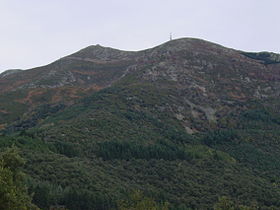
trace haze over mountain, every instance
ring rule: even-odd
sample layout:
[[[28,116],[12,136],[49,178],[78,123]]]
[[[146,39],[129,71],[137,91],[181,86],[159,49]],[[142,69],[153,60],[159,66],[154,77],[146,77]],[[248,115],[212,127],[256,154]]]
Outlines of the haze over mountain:
[[[280,207],[279,196],[280,149],[279,129],[280,123],[279,102],[280,86],[280,54],[268,52],[252,53],[232,49],[200,39],[183,38],[170,41],[150,49],[139,51],[123,51],[98,45],[89,46],[75,53],[62,58],[48,65],[23,71],[19,70],[10,70],[0,74],[0,144],[1,148],[14,144],[20,148],[22,153],[29,163],[24,168],[30,178],[29,189],[35,193],[33,202],[41,208],[46,209],[55,204],[65,205],[68,209],[116,209],[120,201],[128,198],[131,191],[139,190],[159,203],[168,201],[170,209],[211,209],[220,205],[225,195],[229,205],[233,205],[236,209],[247,208],[276,209]]]

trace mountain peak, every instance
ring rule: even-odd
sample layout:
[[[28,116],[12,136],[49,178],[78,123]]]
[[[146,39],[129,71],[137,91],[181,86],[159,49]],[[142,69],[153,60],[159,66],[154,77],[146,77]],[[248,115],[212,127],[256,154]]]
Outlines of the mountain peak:
[[[164,43],[152,49],[155,49],[153,50],[166,51],[180,51],[184,50],[189,51],[200,53],[209,53],[211,54],[216,52],[220,53],[224,52],[225,53],[231,53],[235,51],[236,52],[235,50],[228,48],[225,47],[221,45],[211,42],[202,39],[194,38],[178,38],[180,39],[175,39]]]
[[[127,59],[135,54],[137,52],[128,51],[124,51],[116,49],[109,47],[105,47],[98,44],[96,45],[91,45],[77,52],[66,57],[68,59],[75,59],[77,58],[90,59],[102,61],[109,61],[122,59],[121,60]]]

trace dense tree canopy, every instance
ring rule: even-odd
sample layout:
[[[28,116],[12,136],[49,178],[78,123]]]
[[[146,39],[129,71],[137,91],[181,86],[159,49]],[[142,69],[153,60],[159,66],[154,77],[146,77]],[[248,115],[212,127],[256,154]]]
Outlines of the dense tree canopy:
[[[28,195],[26,186],[24,184],[24,176],[20,168],[24,165],[24,160],[19,156],[17,149],[13,147],[8,149],[0,154],[0,209],[15,209],[22,210],[37,209],[31,202],[31,197]]]

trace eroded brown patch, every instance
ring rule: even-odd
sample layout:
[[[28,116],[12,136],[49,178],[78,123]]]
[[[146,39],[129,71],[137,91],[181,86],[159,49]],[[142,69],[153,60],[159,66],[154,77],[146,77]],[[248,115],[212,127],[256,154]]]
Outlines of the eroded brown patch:
[[[2,130],[6,128],[7,124],[0,124],[0,130]]]
[[[38,88],[34,89],[30,89],[28,92],[26,97],[25,98],[16,100],[17,102],[24,103],[32,104],[33,102],[32,98],[35,98],[33,97],[44,95],[42,94],[46,93],[47,90],[45,89]]]
[[[5,110],[0,110],[0,113],[4,114],[8,114],[9,112]]]
[[[229,92],[228,95],[232,98],[239,100],[243,100],[246,99],[245,93],[244,95],[242,92],[240,92],[236,93],[238,92]]]
[[[69,87],[61,87],[54,90],[53,93],[51,100],[52,103],[57,103],[62,101],[66,102],[70,102],[74,100],[78,99],[91,92],[95,92],[103,88],[95,85],[93,85],[87,88]]]

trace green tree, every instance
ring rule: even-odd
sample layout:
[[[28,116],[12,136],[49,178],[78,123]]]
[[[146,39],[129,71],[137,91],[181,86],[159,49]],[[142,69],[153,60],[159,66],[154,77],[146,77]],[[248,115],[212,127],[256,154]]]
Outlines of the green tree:
[[[21,170],[21,168],[24,164],[24,160],[20,156],[16,148],[13,147],[8,149],[0,154],[0,209],[10,210],[14,209],[21,210],[37,209],[31,202],[31,197],[28,195],[26,186],[24,184],[24,175]]]
[[[223,197],[220,197],[218,201],[214,206],[214,210],[255,210],[258,208],[256,207],[252,207],[241,205],[236,204],[229,198],[225,196],[221,196]]]
[[[135,191],[128,196],[130,197],[126,200],[122,200],[118,202],[118,209],[121,210],[168,210],[168,204],[167,202],[159,204],[152,199],[153,198],[145,197],[141,191],[137,190]]]
[[[235,210],[234,204],[232,200],[225,196],[222,196],[222,198],[221,196],[216,204],[215,203],[214,210]]]

